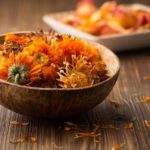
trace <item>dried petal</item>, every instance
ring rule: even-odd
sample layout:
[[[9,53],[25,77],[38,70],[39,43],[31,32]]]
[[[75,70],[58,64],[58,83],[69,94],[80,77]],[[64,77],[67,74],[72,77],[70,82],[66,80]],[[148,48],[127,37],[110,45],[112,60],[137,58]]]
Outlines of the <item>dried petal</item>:
[[[150,97],[146,97],[142,99],[136,102],[140,103],[145,103],[150,102]]]
[[[90,132],[80,132],[75,134],[80,137],[96,137],[100,135],[101,134],[94,134]]]
[[[146,75],[148,76],[144,76],[144,79],[150,79],[150,75]]]
[[[123,148],[124,148],[125,144],[126,143],[121,143],[123,144],[118,145],[120,144],[115,144],[113,148],[111,149],[114,150],[119,150]]]
[[[23,143],[25,140],[25,138],[19,138],[15,141],[10,141],[10,143],[14,144]]]
[[[118,102],[113,100],[110,100],[110,104],[117,108],[122,104]]]
[[[146,120],[144,120],[144,125],[149,128],[150,128],[150,122]]]
[[[79,132],[81,133],[77,133],[78,136],[87,137],[94,137],[95,135],[89,132]]]
[[[100,125],[96,125],[95,129],[91,132],[91,134],[95,134],[100,127]]]
[[[133,122],[132,122],[128,123],[128,124],[126,128],[128,129],[132,129],[134,126]]]
[[[29,124],[29,122],[21,122],[20,124],[23,126],[28,126]]]
[[[10,121],[10,124],[15,125],[19,125],[20,123],[18,121],[12,120],[14,121]]]
[[[107,124],[109,125],[101,125],[100,129],[101,128],[106,129],[119,129],[117,128],[113,125],[111,124]]]
[[[75,134],[74,139],[82,138],[84,136],[80,136],[77,134]]]
[[[59,149],[63,149],[63,147],[61,146],[59,146],[54,143],[51,144],[55,147],[53,148]]]
[[[95,143],[100,143],[100,140],[95,139],[94,142]]]
[[[64,129],[65,131],[69,131],[73,128],[69,127],[65,127]]]
[[[10,121],[10,124],[15,125],[28,126],[29,124],[29,122],[21,122],[17,121],[13,120],[15,121]]]
[[[30,137],[31,142],[35,143],[36,141],[37,143],[37,137],[32,137],[34,136]]]
[[[100,143],[100,140],[98,136],[100,135],[98,133],[97,136],[94,137],[94,143]]]
[[[75,127],[79,126],[77,124],[70,122],[65,122],[66,125]]]

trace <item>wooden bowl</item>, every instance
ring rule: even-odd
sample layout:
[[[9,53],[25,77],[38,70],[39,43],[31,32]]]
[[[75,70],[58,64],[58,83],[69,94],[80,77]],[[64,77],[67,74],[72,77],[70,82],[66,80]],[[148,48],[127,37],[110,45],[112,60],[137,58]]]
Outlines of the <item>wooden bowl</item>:
[[[94,107],[98,104],[102,102],[108,95],[112,89],[117,79],[119,72],[120,65],[117,56],[111,51],[105,47],[99,44],[94,43],[90,43],[98,47],[103,59],[106,63],[109,74],[110,77],[106,80],[100,83],[96,84],[92,86],[80,88],[65,89],[59,88],[44,88],[30,87],[18,85],[2,80],[0,80],[0,104],[9,109],[18,113],[22,114],[36,117],[57,118],[62,118],[78,114],[86,111],[93,108]],[[4,39],[4,35],[0,36],[0,43],[3,43]],[[19,34],[23,34],[21,33],[16,33]]]

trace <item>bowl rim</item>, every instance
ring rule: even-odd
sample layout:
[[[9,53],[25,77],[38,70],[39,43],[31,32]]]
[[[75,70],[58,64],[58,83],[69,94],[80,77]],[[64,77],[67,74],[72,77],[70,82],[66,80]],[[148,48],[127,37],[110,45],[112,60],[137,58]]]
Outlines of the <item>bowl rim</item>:
[[[101,44],[95,42],[89,41],[94,44],[99,45],[106,49],[113,54],[115,58],[117,61],[117,68],[114,74],[106,79],[106,80],[103,81],[89,86],[76,88],[45,88],[37,87],[33,87],[22,85],[17,84],[13,83],[0,79],[0,83],[2,83],[13,86],[20,88],[27,89],[35,90],[46,91],[72,91],[83,90],[93,88],[101,85],[109,81],[113,78],[118,74],[119,74],[120,70],[120,61],[118,57],[113,51]],[[26,34],[31,33],[36,31],[16,31],[14,32],[7,32],[10,34]],[[0,34],[0,38],[5,36],[8,33],[2,33],[4,34]]]

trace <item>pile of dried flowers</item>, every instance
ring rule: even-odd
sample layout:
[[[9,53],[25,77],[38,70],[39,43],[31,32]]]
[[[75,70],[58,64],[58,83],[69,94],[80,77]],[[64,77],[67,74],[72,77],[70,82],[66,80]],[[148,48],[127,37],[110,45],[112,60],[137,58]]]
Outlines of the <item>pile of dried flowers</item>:
[[[115,34],[126,33],[130,33],[150,29],[150,12],[147,11],[142,9],[135,9],[127,7],[124,5],[119,4],[115,1],[114,0],[112,1],[103,3],[100,7],[97,7],[93,1],[95,0],[80,0],[76,7],[76,10],[68,15],[66,15],[62,18],[59,20],[62,22],[73,27],[85,32],[89,33],[93,35],[100,36]]]
[[[17,84],[28,86],[40,87],[63,88],[73,88],[89,86],[102,81],[108,78],[107,73],[106,65],[102,59],[99,51],[96,47],[91,44],[87,42],[72,36],[68,35],[59,35],[53,32],[46,34],[42,31],[39,32],[21,35],[7,34],[5,37],[4,43],[0,45],[0,79],[8,81]]]

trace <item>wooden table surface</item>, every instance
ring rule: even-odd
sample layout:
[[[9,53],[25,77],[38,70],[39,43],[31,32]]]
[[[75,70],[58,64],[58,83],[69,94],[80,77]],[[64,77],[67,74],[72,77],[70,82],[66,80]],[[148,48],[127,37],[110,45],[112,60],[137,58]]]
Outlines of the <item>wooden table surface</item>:
[[[0,107],[0,150],[51,150],[55,149],[72,150],[92,150],[96,149],[105,150],[111,150],[114,145],[125,143],[123,150],[150,150],[150,128],[143,125],[143,121],[146,120],[150,121],[150,103],[142,104],[137,103],[137,100],[141,99],[146,96],[150,96],[150,79],[145,80],[142,78],[146,75],[150,75],[150,48],[142,48],[138,50],[117,53],[121,62],[121,70],[119,78],[113,90],[103,103],[99,105],[94,109],[86,113],[76,117],[65,119],[67,120],[59,120],[55,121],[43,119],[37,119],[20,115],[13,112],[1,106]],[[49,27],[43,23],[41,17],[45,14],[52,12],[73,9],[77,0],[54,0],[56,1],[48,0],[0,0],[0,33],[4,33],[13,31],[32,30],[37,30],[38,28],[42,28],[47,31]],[[82,131],[89,131],[93,129],[94,123],[107,124],[115,125],[118,128],[100,128],[98,132],[100,133],[100,143],[94,143],[92,138],[84,138],[74,139],[74,133],[70,132],[64,131],[64,122],[67,121],[82,125]],[[26,136],[34,136],[38,138],[38,142],[34,143],[27,141],[20,144],[13,144],[9,141],[14,141],[19,138]],[[30,122],[29,126],[24,127],[10,124],[11,120]],[[122,0],[122,2],[140,2],[150,5],[150,0]],[[114,100],[122,104],[117,108],[110,104],[110,100]],[[125,126],[132,121],[134,122],[134,129],[126,129]],[[102,2],[97,1],[98,5]]]

